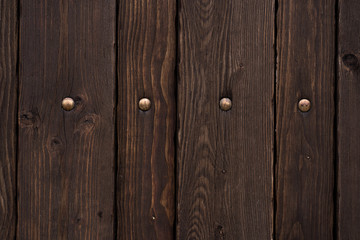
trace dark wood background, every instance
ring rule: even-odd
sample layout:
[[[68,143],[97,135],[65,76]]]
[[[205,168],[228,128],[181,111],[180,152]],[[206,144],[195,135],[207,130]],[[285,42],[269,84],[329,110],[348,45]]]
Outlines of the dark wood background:
[[[356,0],[130,0],[0,0],[0,239],[166,239],[262,240],[266,239],[333,240],[357,240],[360,235],[360,67],[360,2]],[[74,98],[76,108],[65,112],[60,104],[64,97]],[[312,102],[310,112],[300,112],[297,103],[304,97]],[[232,99],[232,108],[228,111],[220,110],[219,101],[224,97]],[[141,111],[137,104],[143,97],[151,99],[151,110]]]

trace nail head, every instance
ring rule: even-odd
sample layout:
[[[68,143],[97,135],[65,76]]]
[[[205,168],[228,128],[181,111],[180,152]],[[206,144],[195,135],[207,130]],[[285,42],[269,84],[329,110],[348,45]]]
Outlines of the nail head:
[[[75,105],[75,103],[73,99],[69,97],[67,97],[63,99],[62,102],[62,107],[65,111],[69,111],[73,109]]]
[[[142,98],[141,100],[140,98],[139,104],[139,108],[143,111],[148,111],[151,107],[151,101],[147,98]]]
[[[311,106],[311,104],[309,100],[307,99],[301,99],[298,104],[299,110],[303,112],[308,112],[310,110]]]
[[[231,99],[227,98],[222,98],[220,101],[220,106],[221,110],[226,111],[230,110],[232,107],[232,103]]]

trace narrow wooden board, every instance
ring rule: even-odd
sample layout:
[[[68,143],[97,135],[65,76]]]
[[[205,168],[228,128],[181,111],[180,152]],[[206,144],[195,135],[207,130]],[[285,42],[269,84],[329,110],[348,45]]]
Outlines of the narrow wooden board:
[[[9,0],[0,0],[0,87],[0,176],[0,194],[1,198],[0,211],[0,235],[2,239],[14,239],[16,230],[16,173],[17,123],[17,106],[18,78],[17,74],[18,46],[18,17],[17,19],[18,6],[17,1]]]
[[[334,128],[334,95],[335,13],[335,0],[313,0],[309,1],[285,0],[280,0],[277,18],[278,25],[277,42],[278,57],[277,78],[277,135],[276,194],[277,202],[275,239],[333,239],[333,228],[334,156],[333,138]],[[312,107],[309,112],[300,112],[298,108],[298,101],[303,98],[310,99]]]
[[[176,112],[175,97],[175,59],[176,47],[175,20],[176,0],[126,0],[120,2],[119,8],[118,31],[119,36],[118,67],[119,74],[118,85],[118,148],[117,207],[118,218],[117,239],[135,240],[148,239],[173,239],[173,230],[175,210],[174,203],[174,156]],[[145,97],[151,99],[151,108],[147,111],[143,111],[138,108],[138,100]]]
[[[54,0],[21,0],[20,38],[20,86],[19,127],[18,200],[18,219],[17,238],[22,239],[113,239],[114,187],[114,175],[113,168],[115,160],[114,152],[115,64],[115,34],[116,14],[115,1],[90,0],[86,1]],[[76,106],[72,111],[66,112],[61,107],[61,99],[68,96],[75,98]]]
[[[178,97],[177,176],[178,183],[177,212],[177,239],[271,239],[273,216],[272,198],[274,120],[273,104],[274,90],[274,1],[270,0],[219,1],[215,0],[203,1],[181,0],[179,4],[179,64]],[[227,112],[220,110],[219,102],[222,97],[232,98],[232,109]]]
[[[360,104],[360,70],[359,66],[360,48],[360,44],[359,39],[360,35],[360,31],[359,27],[360,23],[360,2],[355,0],[339,0],[339,24],[338,57],[338,154],[338,222],[337,227],[339,240],[354,240],[359,238],[360,234],[360,206],[359,202],[360,196],[360,123],[360,114],[359,110]]]

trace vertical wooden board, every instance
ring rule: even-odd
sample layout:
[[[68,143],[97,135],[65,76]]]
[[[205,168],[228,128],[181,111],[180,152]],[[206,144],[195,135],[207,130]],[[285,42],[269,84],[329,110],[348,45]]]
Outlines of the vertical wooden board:
[[[277,201],[276,226],[276,239],[333,239],[333,204],[334,150],[333,146],[334,108],[334,65],[335,33],[335,0],[313,0],[309,1],[285,0],[280,0],[277,17],[278,22],[277,45],[278,52],[277,85],[277,137],[276,192]],[[303,98],[311,100],[311,108],[309,112],[301,112],[298,108],[298,101]]]
[[[359,24],[360,26],[360,2],[355,0],[346,1],[339,0],[339,17],[338,62],[338,139],[338,220],[337,226],[339,240],[351,240],[358,239],[360,234],[360,207],[359,203],[360,195],[360,165],[359,161],[360,153],[360,130],[359,126],[360,120],[360,114],[358,110],[360,105],[360,71],[359,67],[360,47],[359,37],[360,33]]]
[[[273,218],[272,193],[274,121],[273,117],[274,77],[274,1],[270,0],[219,1],[213,0],[205,1],[181,0],[179,12],[179,59],[177,156],[178,168],[177,227],[177,239],[271,239]],[[232,99],[232,109],[226,112],[219,109],[219,100],[224,97]]]
[[[17,16],[18,6],[17,1],[9,0],[0,0],[0,86],[0,121],[1,125],[0,130],[0,197],[1,201],[0,208],[0,236],[4,239],[14,239],[16,224],[16,171],[17,123],[17,91],[18,87],[17,70],[18,38],[18,20]]]
[[[175,52],[176,48],[175,21],[176,0],[126,0],[120,1],[118,22],[119,36],[118,69],[119,73],[118,92],[118,141],[119,147],[117,187],[118,224],[117,233],[117,239],[162,239],[173,239],[174,209],[174,140],[176,118],[175,93]],[[139,110],[138,103],[141,98],[149,98],[151,102],[151,108],[147,111]]]
[[[114,183],[114,136],[115,50],[116,10],[114,1],[91,0],[87,1],[51,0],[21,0],[20,39],[20,72],[19,129],[18,200],[18,223],[17,234],[19,239],[113,239]],[[66,112],[61,107],[62,98],[71,96],[76,102],[74,110]]]

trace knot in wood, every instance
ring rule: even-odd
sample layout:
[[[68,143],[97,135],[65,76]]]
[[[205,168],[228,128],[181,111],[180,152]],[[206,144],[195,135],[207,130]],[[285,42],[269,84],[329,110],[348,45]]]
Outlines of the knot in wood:
[[[36,128],[38,127],[40,118],[38,113],[37,110],[33,110],[29,111],[24,111],[20,114],[19,119],[19,123],[20,127],[24,128],[25,127],[31,127]]]
[[[345,66],[349,68],[350,70],[354,70],[358,69],[359,65],[358,58],[353,54],[347,54],[342,57],[342,60]]]

